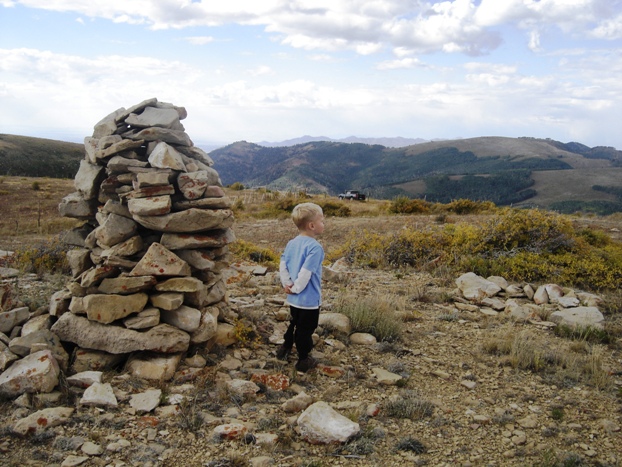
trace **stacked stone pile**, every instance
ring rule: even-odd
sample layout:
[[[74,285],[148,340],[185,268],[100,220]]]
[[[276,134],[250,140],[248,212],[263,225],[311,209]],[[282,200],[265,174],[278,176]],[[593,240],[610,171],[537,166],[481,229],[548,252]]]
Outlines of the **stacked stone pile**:
[[[127,369],[140,377],[170,380],[188,346],[206,343],[216,337],[218,317],[227,312],[226,287],[221,273],[229,266],[228,244],[233,241],[231,200],[226,197],[210,156],[192,143],[180,121],[187,116],[184,108],[161,102],[154,98],[127,109],[120,108],[97,123],[92,136],[85,138],[86,153],[75,179],[76,192],[65,197],[59,207],[61,215],[85,220],[85,224],[66,237],[67,242],[77,247],[67,252],[74,279],[52,297],[49,314],[57,319],[51,330],[60,340],[77,345],[72,364],[74,372],[105,368],[119,364],[130,355]]]

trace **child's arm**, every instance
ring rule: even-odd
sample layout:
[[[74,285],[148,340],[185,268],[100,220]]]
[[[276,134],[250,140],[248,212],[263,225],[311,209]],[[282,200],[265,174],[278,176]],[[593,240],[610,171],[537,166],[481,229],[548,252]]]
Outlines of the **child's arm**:
[[[309,282],[312,276],[312,272],[308,270],[303,267],[300,271],[296,280],[290,288],[290,293],[297,294],[301,292],[305,289]]]
[[[294,283],[291,278],[285,262],[285,261],[281,260],[279,270],[281,283],[286,293],[290,294],[292,287]]]

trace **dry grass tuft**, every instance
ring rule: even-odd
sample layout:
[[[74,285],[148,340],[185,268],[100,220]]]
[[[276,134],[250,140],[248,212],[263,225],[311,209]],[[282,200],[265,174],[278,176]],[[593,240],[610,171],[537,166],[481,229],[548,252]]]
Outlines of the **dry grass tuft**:
[[[393,294],[380,294],[363,296],[355,291],[350,291],[339,296],[334,305],[334,311],[349,316],[353,332],[360,332],[372,334],[380,341],[396,341],[401,339],[401,321],[397,311],[404,308],[404,297],[399,297]]]

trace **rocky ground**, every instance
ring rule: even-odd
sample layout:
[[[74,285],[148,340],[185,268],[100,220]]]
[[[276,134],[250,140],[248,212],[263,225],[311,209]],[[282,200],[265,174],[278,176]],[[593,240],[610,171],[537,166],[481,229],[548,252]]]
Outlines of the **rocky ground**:
[[[197,350],[188,364],[203,368],[190,377],[182,372],[173,382],[156,384],[127,377],[121,372],[104,373],[103,381],[112,383],[119,407],[83,406],[79,402],[84,390],[65,385],[55,395],[2,401],[0,417],[0,465],[77,465],[240,466],[244,465],[313,466],[344,465],[360,466],[393,465],[527,466],[584,465],[618,466],[622,464],[622,342],[595,346],[610,377],[599,390],[587,381],[576,382],[564,377],[562,369],[533,371],[516,368],[510,358],[490,351],[490,342],[503,341],[516,332],[558,351],[584,353],[589,345],[556,337],[547,326],[515,323],[502,314],[495,316],[455,309],[450,300],[455,293],[451,284],[421,273],[351,269],[347,281],[326,283],[324,311],[331,312],[342,293],[353,292],[364,298],[380,294],[392,294],[402,298],[402,338],[399,342],[353,345],[345,335],[327,326],[319,329],[315,354],[323,365],[305,375],[294,370],[294,356],[286,364],[274,358],[275,342],[284,327],[283,299],[275,272],[254,276],[252,263],[239,263],[229,279],[230,304],[237,315],[242,343]],[[299,393],[306,393],[315,401],[325,401],[339,413],[359,424],[361,434],[344,444],[310,444],[299,434],[296,421],[300,413],[284,410]],[[24,437],[14,434],[15,422],[46,406],[74,407],[75,411],[64,423]],[[288,223],[253,221],[238,227],[238,236],[273,246],[292,231]],[[253,374],[285,374],[290,383],[277,389],[258,382],[261,389],[256,395],[239,396],[219,383],[231,379],[250,380]],[[33,301],[57,290],[59,284],[26,275],[10,282]],[[131,403],[131,396],[150,389],[162,390],[157,409],[144,413]],[[217,427],[241,423],[249,433],[230,441],[217,434]],[[379,368],[403,379],[385,385],[373,370]]]

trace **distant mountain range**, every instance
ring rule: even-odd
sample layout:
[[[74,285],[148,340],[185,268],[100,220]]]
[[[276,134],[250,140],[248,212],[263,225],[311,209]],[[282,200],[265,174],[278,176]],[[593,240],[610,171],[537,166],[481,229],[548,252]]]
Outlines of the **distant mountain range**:
[[[302,190],[333,195],[348,189],[359,189],[376,198],[390,198],[400,195],[424,198],[431,201],[445,202],[460,198],[490,200],[500,205],[533,205],[556,208],[559,202],[614,203],[605,209],[618,209],[622,194],[622,152],[610,147],[588,147],[577,142],[564,143],[548,139],[492,137],[422,142],[409,146],[389,148],[384,145],[327,141],[311,141],[289,146],[269,147],[247,142],[238,142],[210,152],[224,185],[238,182],[250,187],[265,187],[276,190]]]
[[[589,147],[576,142],[564,143],[550,139],[489,137],[434,141],[415,140],[416,144],[400,147],[357,142],[321,141],[305,136],[315,140],[286,146],[270,147],[241,141],[210,151],[224,186],[239,182],[248,187],[264,187],[275,190],[298,191],[335,195],[347,189],[359,189],[372,198],[390,199],[400,195],[441,202],[462,198],[492,201],[499,205],[535,206],[567,212],[582,210],[601,214],[622,211],[622,151],[609,147]],[[84,145],[40,138],[0,134],[0,175],[73,178],[84,155]],[[395,145],[407,138],[390,138]],[[367,141],[386,140],[363,138]]]
[[[304,136],[278,142],[268,142],[264,141],[256,143],[261,146],[270,147],[277,147],[292,146],[311,142],[322,141],[345,143],[358,143],[374,145],[381,145],[390,148],[398,148],[422,143],[428,141],[424,139],[420,138],[386,137],[368,138],[352,136],[340,139],[335,139],[323,136],[312,136],[306,135]]]

